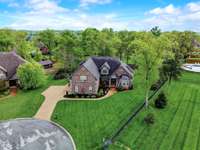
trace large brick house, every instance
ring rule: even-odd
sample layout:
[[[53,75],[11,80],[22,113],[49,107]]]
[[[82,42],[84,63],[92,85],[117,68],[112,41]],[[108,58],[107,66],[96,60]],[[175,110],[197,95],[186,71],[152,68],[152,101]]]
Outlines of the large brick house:
[[[17,76],[16,75],[17,69],[21,64],[25,63],[25,60],[21,57],[18,55],[17,55],[15,51],[11,51],[13,52],[0,52],[0,81],[4,81],[6,87],[7,86],[12,86],[17,84],[18,80]]]
[[[113,88],[130,89],[132,86],[133,70],[131,67],[117,59],[109,57],[91,57],[86,61],[80,64],[79,68],[73,73],[70,82],[70,87],[68,93],[71,94],[91,95],[95,95],[97,94],[100,87],[107,88]]]

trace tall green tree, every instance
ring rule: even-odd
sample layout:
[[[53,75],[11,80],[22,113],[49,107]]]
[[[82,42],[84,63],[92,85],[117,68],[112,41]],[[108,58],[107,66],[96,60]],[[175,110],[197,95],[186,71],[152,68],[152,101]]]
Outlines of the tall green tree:
[[[47,46],[50,51],[54,51],[52,50],[56,49],[58,41],[58,36],[54,30],[47,29],[47,30],[42,31],[38,33],[36,40],[39,42],[41,42],[45,44],[45,46]]]
[[[38,51],[40,50],[36,47],[35,47],[33,43],[28,41],[22,40],[24,41],[20,41],[17,46],[16,49],[17,49],[17,53],[22,57],[27,60],[29,60],[33,57],[31,55],[33,51]]]
[[[45,84],[46,78],[44,71],[42,67],[42,66],[35,62],[26,62],[26,63],[21,65],[18,69],[17,72],[17,76],[19,77],[20,85],[21,85],[23,89],[28,90],[36,89],[36,88],[40,87]]]
[[[121,42],[120,42],[121,44],[118,50],[117,51],[117,56],[121,59],[119,60],[123,60],[125,59],[128,64],[129,59],[132,49],[131,49],[129,44],[131,44],[129,43],[135,39],[133,32],[124,31],[120,31],[119,33],[118,31],[118,36]]]
[[[114,42],[113,44],[114,31],[111,29],[106,28],[102,30],[99,34],[98,40],[100,41],[97,41],[99,45],[98,44],[99,50],[99,54],[97,55],[104,56],[112,56],[114,52],[114,44],[113,46]]]
[[[159,37],[161,34],[161,29],[157,26],[155,26],[155,27],[151,29],[151,32],[154,36]]]
[[[151,34],[144,34],[142,39],[137,40],[136,39],[134,43],[135,45],[135,57],[137,62],[139,66],[138,73],[140,73],[143,78],[145,89],[144,87],[146,95],[145,102],[147,108],[148,106],[149,94],[152,84],[156,82],[159,78],[159,69],[164,59],[171,56],[170,50],[171,52],[171,46],[169,42],[166,38],[162,36],[157,38]]]
[[[76,37],[73,32],[69,31],[64,31],[61,35],[59,41],[59,48],[58,46],[59,51],[59,55],[63,64],[64,64],[64,68],[69,72],[71,72],[75,67],[76,66],[75,61],[75,55],[76,41]]]
[[[100,53],[99,44],[99,31],[97,29],[93,28],[88,28],[84,30],[81,35],[81,46],[84,54],[83,54],[85,58],[89,56],[98,55]]]
[[[172,59],[168,59],[168,58],[164,60],[160,69],[161,77],[162,75],[164,79],[168,81],[169,85],[170,84],[172,80],[178,80],[181,75],[181,67],[179,63],[174,59],[170,58]]]
[[[0,32],[0,51],[10,51],[14,49],[16,43],[15,42],[14,31],[7,29],[1,29]]]

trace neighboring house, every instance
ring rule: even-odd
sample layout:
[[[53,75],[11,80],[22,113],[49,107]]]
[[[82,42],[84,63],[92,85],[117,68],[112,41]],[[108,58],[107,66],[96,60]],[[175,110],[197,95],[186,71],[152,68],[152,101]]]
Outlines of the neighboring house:
[[[48,48],[43,42],[39,42],[38,47],[43,55],[48,55],[50,52]]]
[[[91,95],[95,95],[97,94],[100,87],[105,88],[114,88],[129,89],[132,87],[133,69],[126,64],[117,59],[109,57],[91,57],[86,61],[81,64],[78,70],[75,71],[72,75],[70,82],[69,94],[76,94]]]
[[[193,46],[197,49],[199,49],[200,47],[200,42],[194,39],[192,42]]]
[[[48,69],[53,67],[53,62],[49,60],[45,60],[41,61],[38,63],[42,65],[44,69]]]
[[[16,75],[17,69],[21,64],[25,63],[25,60],[18,55],[17,56],[16,52],[12,51],[13,52],[0,52],[0,80],[2,80],[6,82],[6,86],[10,86],[17,85],[17,83],[18,79]]]

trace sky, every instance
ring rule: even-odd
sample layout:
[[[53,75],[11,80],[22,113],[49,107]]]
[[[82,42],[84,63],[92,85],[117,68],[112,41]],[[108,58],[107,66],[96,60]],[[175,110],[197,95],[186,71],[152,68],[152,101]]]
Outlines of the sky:
[[[66,29],[75,30],[81,30],[89,27],[93,27],[98,29],[107,28],[112,28],[116,30],[134,30],[138,31],[149,30],[154,26],[158,26],[164,31],[169,31],[176,30],[180,31],[189,30],[193,31],[200,32],[200,1],[198,0],[126,0],[0,0],[0,28],[6,28],[30,30],[41,30],[49,28],[50,29],[62,30]]]

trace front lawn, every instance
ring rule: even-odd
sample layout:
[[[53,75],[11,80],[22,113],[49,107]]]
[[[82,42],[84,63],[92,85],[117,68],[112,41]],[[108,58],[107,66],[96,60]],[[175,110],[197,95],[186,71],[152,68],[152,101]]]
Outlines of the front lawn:
[[[0,99],[0,120],[4,120],[16,118],[30,117],[34,116],[38,109],[42,103],[44,99],[44,98],[41,94],[43,91],[51,85],[61,85],[66,84],[66,80],[53,80],[49,75],[46,85],[38,89],[29,91],[18,91],[17,96],[7,97],[9,98]]]
[[[98,101],[62,101],[58,103],[53,115],[52,120],[58,123],[67,129],[71,134],[76,144],[78,150],[89,150],[97,148],[102,145],[103,141],[106,137],[110,137],[112,134],[127,117],[137,106],[143,102],[144,97],[144,93],[142,84],[140,83],[141,79],[140,80],[137,76],[134,82],[135,87],[136,88],[132,91],[121,92],[116,94],[111,97],[104,100]]]
[[[152,105],[148,111],[145,110],[139,114],[134,122],[132,122],[122,135],[117,139],[117,143],[113,145],[111,149],[116,150],[124,150],[124,148],[120,148],[119,144],[124,146],[136,150],[200,150],[200,74],[190,73],[184,73],[180,81],[173,82],[169,88],[168,106],[163,110],[159,110],[153,107],[153,102]],[[155,124],[151,126],[145,125],[143,120],[147,112],[155,113]]]

